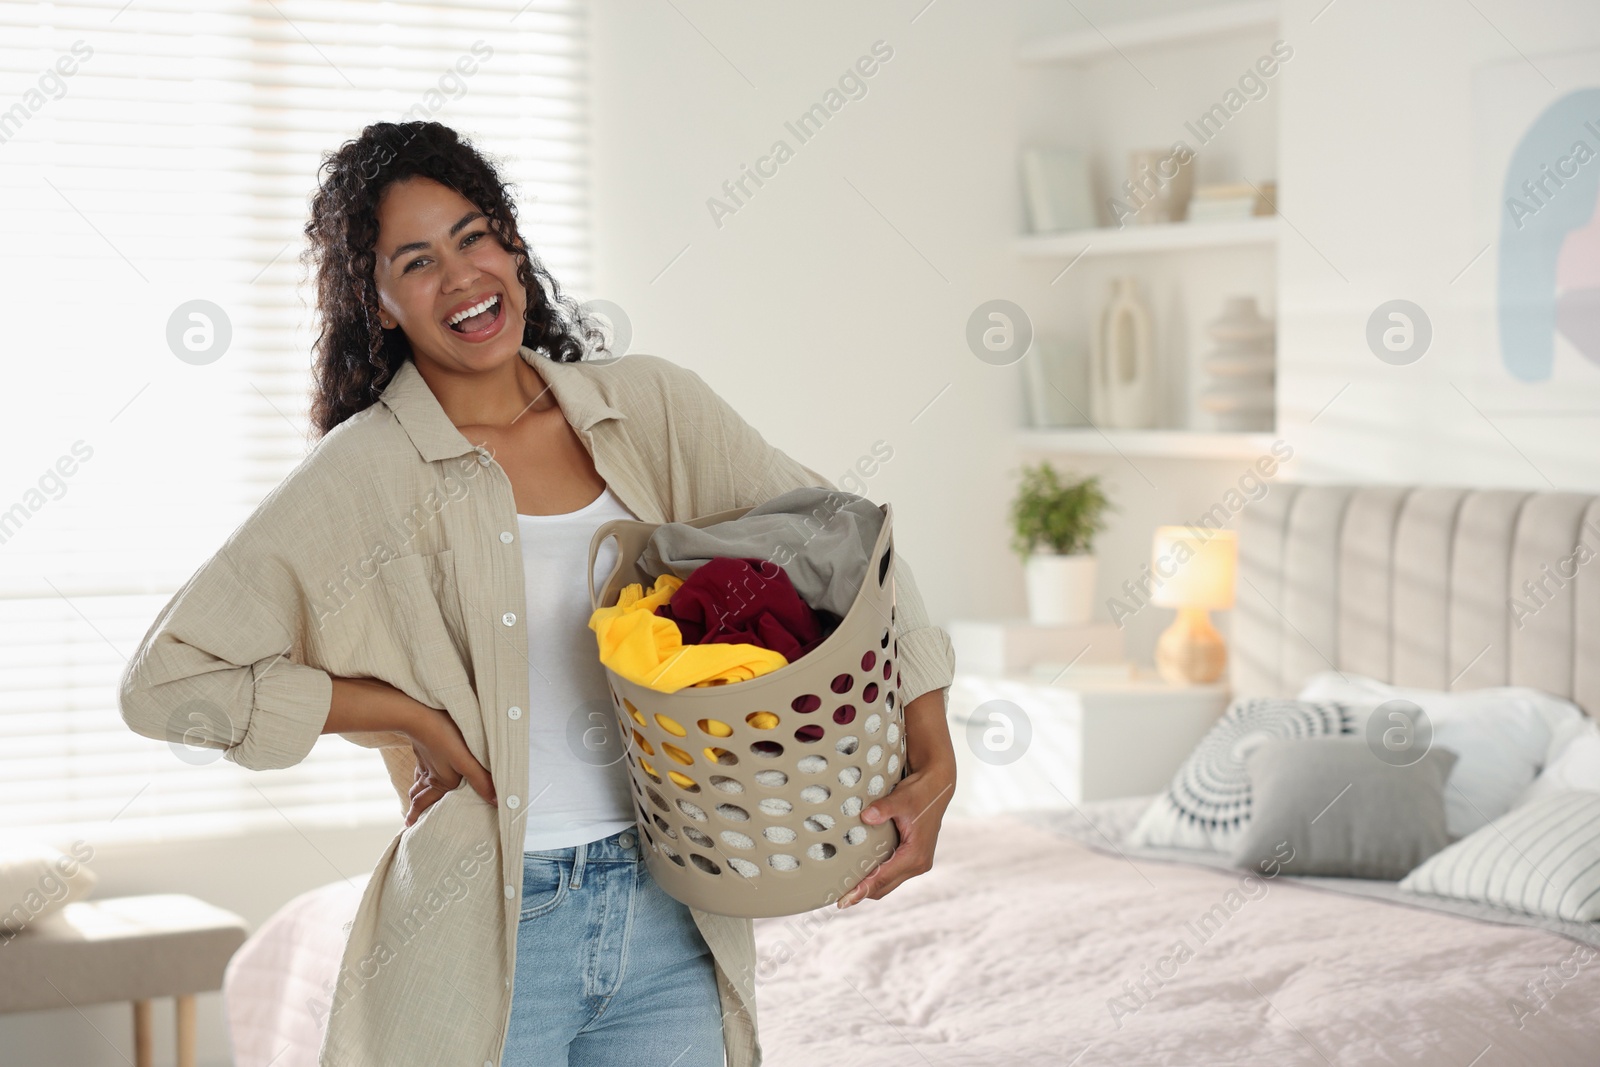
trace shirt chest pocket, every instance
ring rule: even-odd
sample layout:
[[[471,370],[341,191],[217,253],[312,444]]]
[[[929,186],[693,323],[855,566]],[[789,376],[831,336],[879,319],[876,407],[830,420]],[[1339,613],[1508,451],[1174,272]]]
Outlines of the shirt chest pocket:
[[[443,704],[442,695],[454,689],[472,689],[467,668],[467,647],[461,621],[454,552],[448,549],[429,555],[400,555],[383,564],[379,572],[389,611],[389,622],[402,659],[391,682],[425,703]],[[401,682],[410,681],[420,692],[411,690]]]

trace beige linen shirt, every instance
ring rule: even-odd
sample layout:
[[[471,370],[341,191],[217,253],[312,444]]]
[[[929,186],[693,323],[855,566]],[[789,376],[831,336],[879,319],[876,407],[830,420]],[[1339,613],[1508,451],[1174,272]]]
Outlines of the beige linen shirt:
[[[327,718],[334,676],[378,678],[452,717],[473,754],[493,776],[499,804],[491,807],[464,782],[397,834],[378,861],[350,930],[328,1016],[320,1062],[327,1067],[443,1065],[498,1067],[510,1017],[522,883],[522,816],[539,786],[528,765],[528,715],[555,712],[530,705],[525,590],[515,502],[509,479],[488,449],[469,442],[453,425],[413,363],[407,361],[375,402],[328,433],[163,608],[122,675],[119,696],[123,720],[144,737],[224,748],[226,757],[252,770],[292,766],[309,754]],[[523,347],[616,496],[645,522],[677,521],[760,503],[798,486],[838,487],[769,444],[694,372],[656,356],[637,354],[602,362],[561,363]],[[762,1057],[756,1029],[753,922],[690,909],[714,957],[729,1067],[759,1067]],[[930,624],[905,556],[896,552],[902,702],[951,683],[955,659],[947,632]],[[409,742],[399,733],[344,735],[381,753],[404,811],[416,764]]]

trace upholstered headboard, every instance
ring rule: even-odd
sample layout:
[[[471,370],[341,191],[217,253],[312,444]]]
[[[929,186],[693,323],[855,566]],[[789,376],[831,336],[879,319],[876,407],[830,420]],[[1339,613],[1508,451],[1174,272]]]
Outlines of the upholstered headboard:
[[[1308,675],[1333,668],[1407,686],[1458,690],[1500,685],[1528,685],[1571,699],[1592,717],[1600,713],[1600,497],[1588,494],[1423,487],[1346,487],[1279,484],[1241,513],[1239,579],[1230,640],[1230,678],[1236,695],[1295,695]]]

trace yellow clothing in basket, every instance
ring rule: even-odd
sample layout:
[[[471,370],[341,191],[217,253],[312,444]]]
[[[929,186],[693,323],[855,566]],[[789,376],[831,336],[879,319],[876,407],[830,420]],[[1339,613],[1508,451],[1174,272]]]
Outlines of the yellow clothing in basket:
[[[656,608],[668,602],[684,580],[665,572],[657,577],[653,591],[646,595],[640,582],[623,586],[616,605],[594,610],[588,625],[596,633],[600,660],[605,667],[642,686],[669,693],[688,686],[718,685],[747,680],[786,666],[788,661],[779,653],[754,644],[712,643],[684,646],[680,629],[673,620],[655,615]]]

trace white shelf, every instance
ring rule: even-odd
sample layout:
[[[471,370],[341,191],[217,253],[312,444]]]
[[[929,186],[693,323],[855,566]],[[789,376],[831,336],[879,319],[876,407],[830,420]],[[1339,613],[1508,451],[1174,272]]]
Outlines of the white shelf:
[[[1019,50],[1018,61],[1022,63],[1080,63],[1114,55],[1121,51],[1190,41],[1247,30],[1274,26],[1279,21],[1277,0],[1262,2],[1232,3],[1160,17],[1103,24],[1099,27],[1055,35],[1026,44]]]
[[[1277,216],[1264,216],[1230,221],[1188,222],[1160,224],[1131,224],[1120,229],[1112,227],[1023,236],[1016,239],[1015,250],[1022,258],[1045,259],[1062,259],[1218,248],[1232,246],[1272,246],[1277,242],[1280,228]]]
[[[1063,453],[1181,458],[1253,458],[1269,451],[1275,439],[1274,434],[1263,432],[1234,433],[1175,430],[1099,430],[1086,428],[1030,429],[1019,431],[1018,444],[1025,449]]]

